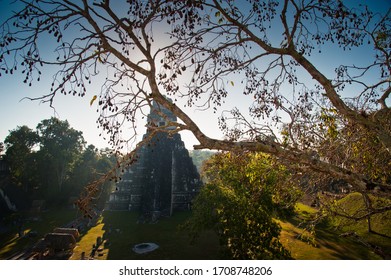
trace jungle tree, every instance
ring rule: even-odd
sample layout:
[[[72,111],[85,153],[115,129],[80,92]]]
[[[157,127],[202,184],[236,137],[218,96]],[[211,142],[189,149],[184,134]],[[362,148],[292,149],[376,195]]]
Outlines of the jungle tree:
[[[6,150],[5,155],[5,159],[10,168],[11,180],[18,186],[22,187],[26,192],[30,192],[37,186],[36,167],[35,163],[36,161],[36,155],[34,148],[39,144],[39,138],[36,132],[26,126],[20,126],[10,132],[4,141]]]
[[[184,226],[195,240],[202,230],[213,229],[219,238],[222,254],[226,257],[236,259],[280,259],[291,258],[290,254],[281,244],[279,238],[281,228],[277,221],[273,219],[281,215],[285,216],[293,213],[294,206],[301,194],[300,190],[293,180],[288,169],[274,161],[273,157],[262,153],[242,152],[230,153],[217,153],[203,164],[203,177],[207,178],[208,183],[202,188],[200,193],[195,200],[191,217]]]
[[[37,130],[40,141],[40,147],[38,152],[41,183],[45,193],[49,197],[59,197],[63,190],[64,183],[67,181],[75,165],[78,161],[84,147],[85,142],[81,132],[72,128],[67,121],[63,121],[56,118],[52,118],[41,121],[37,126]]]

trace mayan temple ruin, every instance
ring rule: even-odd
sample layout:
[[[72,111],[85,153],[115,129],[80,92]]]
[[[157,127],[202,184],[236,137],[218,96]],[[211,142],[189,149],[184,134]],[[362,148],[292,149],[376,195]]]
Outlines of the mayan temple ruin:
[[[166,132],[162,131],[157,133],[152,139],[148,145],[142,146],[137,155],[139,159],[129,167],[124,173],[121,180],[116,186],[116,190],[111,193],[107,206],[107,210],[119,210],[140,211],[143,217],[147,219],[155,220],[162,216],[170,216],[174,211],[181,210],[189,210],[191,206],[191,201],[198,192],[201,185],[200,177],[196,168],[179,134],[170,135]],[[160,127],[167,126],[168,121],[176,121],[176,117],[168,110],[154,102],[151,112],[148,116],[148,120],[149,125]],[[143,137],[147,137],[152,131],[148,130]],[[173,129],[168,126],[167,130]]]

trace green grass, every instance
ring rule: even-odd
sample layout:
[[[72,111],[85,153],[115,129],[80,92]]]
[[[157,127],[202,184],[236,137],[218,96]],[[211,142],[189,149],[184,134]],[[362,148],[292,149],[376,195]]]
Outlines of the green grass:
[[[335,217],[331,222],[342,231],[347,232],[355,232],[367,242],[373,245],[382,247],[386,251],[391,252],[391,211],[384,213],[376,214],[371,217],[372,233],[368,232],[368,227],[367,220],[354,221],[341,217]],[[361,195],[357,193],[353,193],[337,202],[337,206],[342,209],[347,213],[351,215],[360,215],[365,205]],[[390,201],[386,201],[383,199],[376,199],[372,196],[370,196],[375,207],[380,207],[386,204],[390,204]]]
[[[97,238],[105,236],[104,223],[102,223],[102,219],[99,219],[96,225],[87,230],[87,232],[81,236],[80,240],[77,242],[77,246],[74,248],[73,253],[70,259],[75,260],[81,259],[82,253],[83,252],[85,253],[85,257],[88,258],[90,257],[90,254],[95,245],[96,246]],[[108,252],[108,248],[102,246],[105,244],[100,244],[99,248],[104,249],[96,253],[92,258],[102,260],[107,259]]]
[[[78,242],[71,259],[79,259],[83,251],[88,258],[98,236],[103,237],[103,242],[99,251],[93,259],[111,260],[154,259],[162,260],[167,259],[219,259],[219,248],[217,235],[212,232],[204,232],[195,244],[190,243],[187,233],[178,229],[179,225],[183,224],[191,213],[187,212],[176,213],[170,218],[164,218],[155,224],[143,224],[137,223],[138,213],[123,211],[114,212],[106,211],[95,225],[90,228],[83,234]],[[304,230],[303,226],[313,218],[317,210],[306,205],[298,203],[296,207],[296,215],[288,219],[278,221],[282,228],[280,239],[283,245],[290,250],[293,258],[306,260],[357,259],[381,259],[381,257],[373,252],[353,238],[339,237],[342,232],[353,231],[360,235],[365,241],[381,247],[385,250],[391,251],[391,239],[383,236],[390,235],[391,223],[391,212],[373,217],[373,229],[382,234],[368,233],[365,221],[351,223],[341,218],[337,218],[318,224],[312,232]],[[39,232],[36,238],[18,238],[16,226],[10,231],[0,237],[0,259],[6,259],[13,254],[31,245],[48,232],[76,218],[77,212],[68,210],[58,210],[41,213],[41,221],[31,221],[24,224],[25,233],[31,230]],[[357,194],[351,194],[336,203],[352,214],[361,207],[362,200]],[[140,255],[131,251],[134,245],[146,242],[152,242],[161,246],[156,250],[147,254]]]
[[[96,240],[96,236],[104,236],[103,256],[95,257],[99,259],[111,259],[115,260],[128,259],[219,259],[219,248],[217,236],[211,232],[206,232],[195,245],[191,245],[186,233],[178,230],[178,226],[184,222],[190,213],[176,213],[173,217],[161,220],[156,224],[137,224],[138,214],[129,212],[105,212],[101,221],[86,234],[79,243],[80,248],[91,251],[92,246]],[[303,229],[301,223],[310,221],[318,210],[299,203],[296,208],[296,216],[284,221],[278,221],[282,227],[280,239],[284,246],[291,251],[293,258],[305,260],[359,259],[380,259],[382,258],[353,239],[340,237],[334,226],[325,222],[321,223],[316,227],[314,232],[309,232]],[[152,242],[159,244],[160,248],[148,254],[138,255],[131,250],[134,244]],[[74,259],[80,258],[81,251],[75,250]]]
[[[140,259],[168,259],[217,259],[219,247],[217,237],[211,232],[204,233],[196,244],[191,244],[187,233],[178,229],[178,226],[184,222],[189,217],[190,213],[186,212],[176,213],[170,218],[164,218],[155,224],[141,224],[137,223],[138,213],[122,211],[120,212],[104,212],[103,217],[99,223],[84,235],[78,243],[71,258],[80,260],[81,252],[85,251],[87,256],[91,252],[92,246],[95,243],[98,236],[103,236],[104,242],[102,246],[102,256],[94,256],[95,259],[123,260]],[[152,242],[159,245],[158,249],[147,254],[137,254],[132,251],[134,245],[146,242]]]
[[[87,232],[83,233],[75,248],[71,259],[80,259],[82,252],[85,252],[85,256],[89,257],[93,246],[96,242],[98,236],[103,237],[104,242],[102,243],[100,252],[95,254],[94,259],[107,259],[111,260],[132,259],[217,259],[219,247],[217,238],[215,234],[211,232],[204,233],[196,244],[190,244],[190,240],[186,232],[179,230],[178,226],[184,222],[189,216],[190,212],[176,213],[172,218],[163,218],[156,224],[137,224],[138,213],[123,211],[117,212],[105,212],[96,225],[88,229]],[[0,237],[0,259],[7,259],[16,253],[32,246],[47,233],[52,231],[56,227],[63,225],[76,218],[76,212],[68,210],[53,210],[40,214],[40,220],[26,222],[23,227],[25,232],[34,231],[38,232],[38,237],[28,238],[19,238],[17,226],[13,226],[8,232]],[[156,251],[143,255],[138,255],[132,251],[133,246],[144,242],[154,242],[160,246]]]
[[[340,218],[332,219],[328,222],[324,221],[316,226],[313,232],[306,231],[302,225],[307,223],[316,214],[317,210],[306,205],[298,203],[296,209],[296,216],[287,220],[279,222],[282,228],[280,239],[282,243],[287,249],[291,251],[292,257],[296,259],[309,260],[355,259],[380,259],[382,258],[363,245],[354,238],[350,237],[340,237],[341,233],[353,231],[360,235],[364,241],[381,247],[385,250],[390,251],[391,239],[374,233],[368,233],[365,221],[352,223]],[[390,233],[391,225],[390,213],[386,213],[373,218],[373,224],[375,229],[384,234]],[[359,200],[356,194],[352,194],[337,202],[341,206],[356,212],[362,205],[359,204]]]
[[[322,260],[345,259],[381,259],[380,257],[355,241],[345,238],[339,237],[333,232],[331,228],[320,228],[316,229],[315,234],[309,233],[291,223],[281,221],[282,231],[280,237],[281,242],[284,246],[286,248],[291,251],[291,254],[294,259],[307,260]]]
[[[178,213],[174,214],[173,217],[161,220],[155,224],[136,224],[137,214],[133,213],[122,212],[118,213],[114,212],[106,212],[103,220],[113,229],[110,237],[109,235],[110,251],[108,257],[110,259],[216,259],[218,250],[218,242],[217,238],[214,234],[209,232],[204,234],[196,244],[191,245],[187,233],[179,230],[178,226],[184,222],[188,217],[190,213],[186,212]],[[134,245],[145,242],[152,242],[161,246],[157,250],[149,254],[141,255],[135,253],[131,250]],[[120,228],[122,230],[118,233],[115,229]]]

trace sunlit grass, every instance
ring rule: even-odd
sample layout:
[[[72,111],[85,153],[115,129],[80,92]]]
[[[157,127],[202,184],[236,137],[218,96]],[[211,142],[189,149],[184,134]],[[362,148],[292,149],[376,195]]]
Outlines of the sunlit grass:
[[[371,217],[371,222],[373,233],[368,232],[368,225],[366,219],[357,221],[349,220],[342,217],[335,217],[332,221],[338,228],[345,232],[355,232],[369,242],[374,245],[382,247],[391,252],[391,211],[384,213],[376,214]],[[353,215],[361,209],[365,209],[363,200],[361,194],[353,193],[337,202],[338,206],[343,208],[346,213]],[[370,195],[374,206],[379,207],[390,204],[390,200],[386,201],[383,199],[376,199]]]
[[[312,215],[316,214],[317,210],[314,208],[302,203],[298,203],[295,205],[295,209],[296,213],[297,213],[307,218],[311,218],[311,214]]]
[[[290,219],[283,221],[279,221],[282,228],[280,239],[281,243],[290,251],[294,259],[311,260],[352,259],[380,259],[382,258],[352,238],[340,237],[340,234],[346,231],[353,231],[365,233],[365,226],[359,223],[351,223],[350,227],[337,230],[335,221],[320,223],[313,232],[305,230],[303,225],[310,220],[317,211],[316,209],[303,204],[298,203],[296,207],[296,216]],[[367,241],[381,240],[383,246],[390,246],[391,240],[386,238],[367,233],[361,236]],[[384,214],[382,218],[373,219],[377,228],[386,229],[391,227],[391,220],[387,219],[388,222],[384,223],[385,219]],[[357,208],[356,201],[358,201],[356,196],[352,195],[351,199],[349,196],[339,203],[349,205],[345,207]],[[379,223],[383,223],[381,226]]]
[[[294,259],[309,260],[334,259],[332,250],[326,248],[315,243],[313,235],[294,225],[288,222],[279,221],[282,228],[282,231],[280,235],[280,240],[284,247],[290,251],[292,256]]]
[[[11,252],[12,252],[15,246],[17,245],[18,241],[18,234],[12,234],[5,238],[8,239],[6,243],[4,243],[2,247],[0,249],[0,259],[1,257],[2,256],[6,256]]]
[[[157,224],[138,223],[138,213],[125,211],[104,212],[100,220],[85,232],[78,241],[71,259],[78,260],[85,251],[85,257],[89,258],[98,237],[102,237],[102,243],[97,249],[93,258],[103,260],[160,259],[219,259],[219,244],[217,235],[211,231],[203,233],[196,244],[191,244],[186,232],[179,230],[179,226],[192,214],[188,212],[175,213],[173,217],[161,219]],[[354,231],[358,233],[367,241],[386,248],[391,248],[391,239],[374,234],[366,232],[366,222],[347,223],[340,219],[319,224],[313,232],[306,231],[301,223],[306,224],[316,214],[317,210],[304,204],[296,204],[296,215],[285,220],[278,221],[282,228],[280,238],[281,242],[291,253],[293,258],[307,260],[342,259],[380,259],[380,257],[353,239],[339,236],[343,231]],[[5,259],[31,245],[46,234],[55,228],[71,221],[78,215],[75,211],[65,210],[41,213],[41,221],[30,221],[24,224],[25,234],[32,230],[37,232],[39,236],[32,238],[18,238],[17,225],[8,233],[0,236],[0,259]],[[390,233],[391,221],[390,213],[382,215],[378,215],[373,218],[373,228],[384,234]],[[158,250],[140,256],[132,251],[134,245],[145,242],[153,242],[159,245]],[[361,200],[354,194],[338,202],[345,205],[347,209],[357,209]],[[340,229],[336,229],[335,225],[340,225]]]
[[[345,259],[381,259],[381,257],[370,251],[358,243],[346,238],[340,237],[330,229],[325,228],[323,229],[317,229],[315,234],[303,231],[304,230],[288,222],[284,222],[280,221],[280,225],[282,226],[282,231],[280,236],[280,240],[284,247],[290,250],[291,254],[294,259],[307,260],[322,260]]]
[[[91,227],[80,239],[77,244],[70,259],[76,260],[81,259],[82,253],[83,252],[85,253],[85,257],[88,258],[103,260],[107,259],[108,252],[108,248],[104,248],[104,244],[100,244],[96,247],[98,237],[102,238],[105,234],[105,230],[103,229],[104,225],[100,220],[96,226]],[[96,248],[94,256],[89,256],[93,250],[95,246]]]

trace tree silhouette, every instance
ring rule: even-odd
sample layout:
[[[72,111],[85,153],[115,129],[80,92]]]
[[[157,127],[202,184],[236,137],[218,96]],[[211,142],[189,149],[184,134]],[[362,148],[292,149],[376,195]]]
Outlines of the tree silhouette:
[[[35,131],[26,126],[19,126],[15,129],[10,131],[9,135],[5,138],[5,153],[2,157],[9,166],[9,178],[13,186],[22,189],[24,193],[30,200],[39,199],[46,199],[48,206],[58,206],[62,203],[67,203],[70,197],[79,195],[89,183],[96,180],[112,169],[114,160],[110,152],[105,150],[100,151],[92,145],[86,146],[81,132],[69,126],[68,121],[61,121],[55,118],[40,121]],[[99,189],[100,193],[95,198],[94,203],[99,202],[99,207],[103,208],[104,202],[111,190],[111,184],[107,183]]]
[[[374,180],[350,168],[317,156],[317,149],[323,138],[318,129],[323,124],[322,111],[333,110],[338,115],[370,132],[380,142],[389,164],[391,141],[389,121],[391,116],[386,101],[390,93],[390,13],[376,14],[364,6],[348,7],[340,0],[324,1],[240,1],[154,1],[101,1],[34,0],[24,2],[24,7],[1,25],[0,58],[1,73],[8,74],[21,70],[25,77],[24,82],[30,84],[42,77],[43,68],[57,66],[50,92],[39,99],[51,103],[58,94],[85,96],[90,81],[100,79],[102,71],[107,73],[99,96],[92,97],[91,104],[96,101],[99,106],[99,126],[109,133],[111,144],[120,147],[126,140],[121,138],[121,130],[130,123],[133,129],[131,140],[135,138],[138,118],[146,114],[153,100],[179,117],[179,122],[168,121],[167,126],[174,127],[173,133],[185,130],[191,131],[199,142],[195,149],[243,150],[263,152],[273,155],[283,161],[293,163],[303,168],[341,178],[353,185],[356,190],[365,192],[374,184],[389,192],[390,185]],[[243,101],[253,100],[247,104],[248,113],[235,108],[219,117],[219,125],[226,134],[226,139],[214,139],[207,136],[183,109],[176,100],[186,100],[188,106],[200,106],[204,109],[215,110],[232,94],[232,87],[243,94]],[[371,50],[368,55],[373,57],[366,65],[357,60],[343,66],[333,61],[332,73],[317,62],[319,52],[346,51],[345,56],[355,49]],[[55,53],[47,52],[47,44],[56,46]],[[156,131],[165,127],[148,127]],[[174,101],[170,102],[164,95],[171,96]],[[279,128],[282,136],[276,135]]]
[[[81,132],[72,128],[67,121],[61,121],[55,117],[50,119],[42,120],[37,126],[37,131],[40,137],[40,149],[38,153],[41,158],[40,162],[42,166],[43,173],[41,176],[47,180],[41,180],[46,183],[44,187],[49,193],[53,193],[56,195],[62,191],[64,183],[69,176],[69,174],[80,156],[85,144],[85,142]]]
[[[35,186],[37,180],[36,173],[37,171],[34,165],[36,159],[33,151],[34,147],[38,145],[39,139],[38,134],[26,126],[20,126],[10,132],[8,136],[4,140],[6,152],[4,157],[10,167],[11,178],[14,183],[30,193]]]

